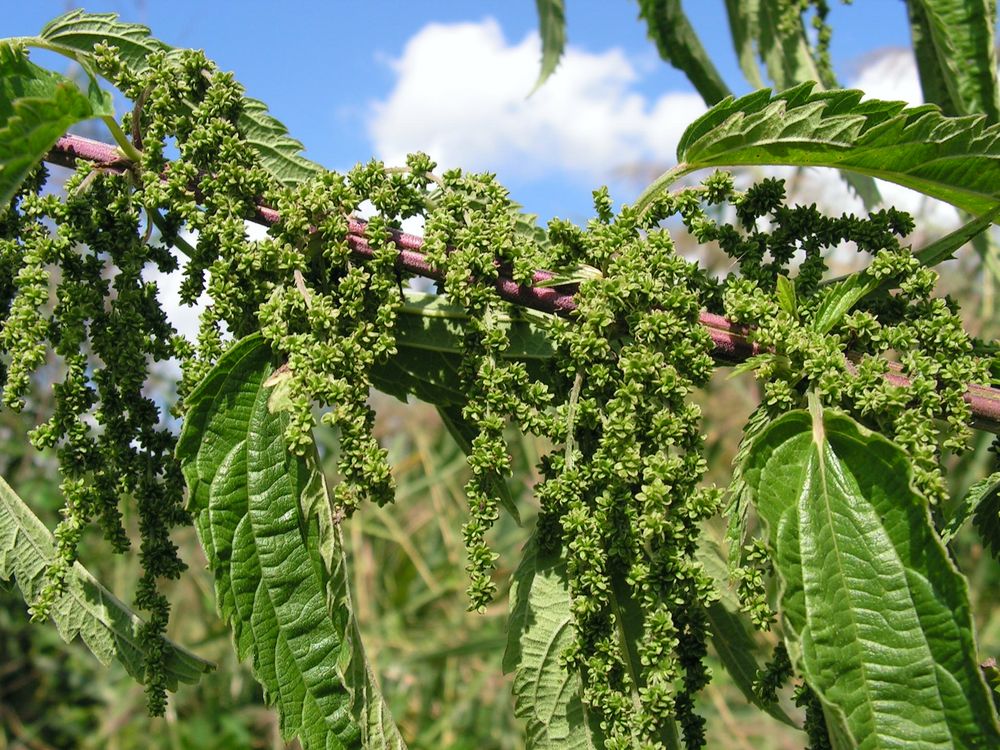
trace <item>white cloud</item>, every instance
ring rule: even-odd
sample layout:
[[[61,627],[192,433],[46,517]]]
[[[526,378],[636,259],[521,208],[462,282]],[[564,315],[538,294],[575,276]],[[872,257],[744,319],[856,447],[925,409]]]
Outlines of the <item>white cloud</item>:
[[[674,161],[677,141],[689,123],[705,109],[696,93],[668,92],[654,99],[638,91],[641,61],[633,62],[621,47],[596,53],[569,46],[556,74],[529,98],[539,70],[540,46],[537,34],[531,33],[518,42],[508,42],[496,20],[488,18],[478,23],[428,24],[411,37],[398,59],[386,61],[396,75],[395,85],[384,99],[370,104],[368,130],[377,155],[389,164],[400,164],[409,151],[424,150],[443,166],[503,172],[505,176],[540,179],[564,175],[590,183],[614,181],[623,168],[638,164],[667,165]],[[895,48],[877,51],[860,62],[857,75],[848,85],[865,90],[866,97],[920,103],[922,98],[911,50]],[[806,170],[798,179],[796,198],[815,200],[828,210],[863,212],[863,206],[832,170]],[[959,221],[953,208],[891,183],[879,182],[886,203],[921,215],[921,223],[947,230]],[[791,170],[768,169],[763,172],[790,176]]]
[[[911,49],[905,48],[886,48],[870,55],[862,61],[856,79],[850,82],[849,86],[863,90],[867,99],[878,99],[894,101],[904,101],[911,105],[921,104],[923,100],[915,63]]]
[[[386,99],[372,103],[368,130],[378,155],[389,163],[401,163],[407,152],[423,149],[444,167],[457,166],[538,177],[560,172],[591,179],[609,179],[622,166],[642,160],[672,162],[677,142],[685,127],[705,109],[697,93],[668,93],[653,101],[635,89],[639,76],[625,53],[619,47],[597,54],[569,46],[556,74],[529,98],[539,69],[540,45],[537,34],[531,33],[517,43],[508,43],[496,21],[489,18],[479,23],[427,24],[409,40],[400,58],[389,62],[398,78]]]

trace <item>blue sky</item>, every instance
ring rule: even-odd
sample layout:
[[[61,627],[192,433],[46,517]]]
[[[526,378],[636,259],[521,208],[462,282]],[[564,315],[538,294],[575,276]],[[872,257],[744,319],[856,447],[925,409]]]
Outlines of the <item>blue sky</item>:
[[[155,35],[174,46],[201,47],[224,68],[233,70],[250,95],[263,100],[305,146],[307,156],[329,168],[342,169],[374,155],[390,159],[420,147],[448,165],[495,171],[520,203],[545,218],[555,215],[581,220],[588,215],[591,190],[609,182],[616,198],[629,201],[642,189],[639,180],[622,178],[622,169],[635,164],[668,164],[682,128],[699,113],[698,99],[682,74],[660,61],[637,16],[637,3],[627,0],[566,0],[570,54],[549,85],[527,100],[538,64],[534,0],[384,0],[295,3],[162,1],[85,3],[91,12],[118,12],[124,20],[149,24]],[[909,44],[904,4],[898,0],[858,0],[848,7],[831,1],[834,28],[833,57],[841,81],[849,84],[863,75],[874,52]],[[745,91],[728,36],[723,0],[688,0],[685,7],[726,80],[738,93]],[[68,7],[65,1],[35,0],[7,3],[2,36],[30,35]]]

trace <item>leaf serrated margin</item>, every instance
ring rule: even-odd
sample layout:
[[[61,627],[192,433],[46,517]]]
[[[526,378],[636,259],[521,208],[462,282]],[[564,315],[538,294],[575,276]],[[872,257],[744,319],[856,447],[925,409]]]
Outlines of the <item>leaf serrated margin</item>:
[[[811,81],[778,93],[762,90],[737,99],[726,99],[693,122],[681,137],[678,148],[679,165],[652,184],[637,201],[637,208],[644,209],[664,187],[682,175],[702,168],[753,165],[774,165],[831,167],[890,181],[952,204],[975,215],[984,215],[1000,204],[1000,125],[989,126],[984,115],[948,118],[934,105],[907,107],[904,102],[862,100],[863,92],[856,90],[817,91]]]
[[[51,616],[62,638],[68,642],[79,636],[98,660],[105,665],[117,660],[130,676],[143,682],[145,658],[137,635],[143,621],[107,589],[79,563],[75,563],[67,577],[67,590],[52,607]],[[15,580],[26,602],[32,602],[41,591],[45,580],[45,572],[57,557],[52,534],[1,476],[0,478],[0,580]],[[162,642],[166,651],[166,674],[168,690],[176,690],[179,683],[195,683],[202,674],[213,671],[214,665],[163,637]]]
[[[790,653],[824,704],[835,744],[849,737],[851,747],[874,748],[893,743],[910,747],[924,742],[959,748],[986,748],[1000,743],[1000,729],[976,659],[967,584],[957,571],[933,529],[926,501],[912,488],[910,464],[902,450],[878,434],[865,430],[845,415],[814,406],[812,414],[798,410],[778,418],[758,437],[747,459],[746,477],[768,533],[780,582],[783,622]]]
[[[148,69],[147,57],[155,51],[172,51],[172,47],[152,36],[147,25],[120,22],[116,13],[91,14],[77,9],[55,19],[45,26],[38,37],[22,39],[28,44],[41,42],[43,46],[76,59],[88,69],[94,69],[94,46],[101,42],[113,44],[118,48],[124,64],[133,72],[141,73]],[[286,127],[268,112],[266,105],[256,99],[246,98],[237,123],[249,146],[257,155],[263,168],[283,186],[293,187],[323,172],[322,167],[302,156],[303,145],[290,136]]]
[[[599,733],[591,724],[590,716],[581,698],[582,684],[578,674],[569,672],[560,662],[560,656],[572,639],[573,623],[570,594],[566,578],[565,561],[539,552],[534,535],[526,546],[512,582],[507,646],[503,658],[504,673],[514,672],[515,715],[526,720],[526,739],[528,750],[597,750],[604,745]]]

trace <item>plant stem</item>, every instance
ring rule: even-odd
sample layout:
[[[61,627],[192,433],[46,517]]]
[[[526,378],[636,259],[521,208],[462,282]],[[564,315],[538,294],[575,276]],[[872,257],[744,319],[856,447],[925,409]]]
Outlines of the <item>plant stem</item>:
[[[634,207],[638,212],[640,217],[646,213],[658,197],[680,178],[692,170],[686,163],[682,162],[665,172],[647,187],[635,202]]]
[[[570,315],[576,308],[573,292],[533,286],[524,286],[501,274],[496,280],[496,288],[501,297],[525,308],[557,315]],[[722,364],[735,364],[763,351],[748,342],[743,328],[716,314],[703,312],[699,320],[710,333],[715,348],[714,355]],[[73,168],[78,158],[107,165],[115,160],[118,151],[114,146],[78,136],[67,135],[61,138],[45,158],[48,162]],[[971,384],[963,397],[971,405],[973,426],[1000,434],[1000,389]],[[442,275],[429,264],[421,251],[422,238],[394,230],[391,239],[398,249],[397,267],[411,273],[440,281]],[[365,223],[351,218],[347,240],[355,254],[364,260],[373,257],[374,252],[365,239]],[[654,188],[666,186],[691,169],[682,164],[660,177],[640,198],[645,210],[656,198]],[[273,225],[280,217],[273,208],[258,206],[255,220],[265,225]],[[909,387],[909,380],[897,372],[887,373],[886,378],[895,385]],[[535,280],[552,279],[552,273],[545,271],[536,271]],[[123,165],[110,165],[108,169],[126,171]]]
[[[141,153],[134,146],[114,118],[110,116],[102,116],[102,120],[108,128],[112,136],[126,158],[134,164],[138,164],[141,159]]]

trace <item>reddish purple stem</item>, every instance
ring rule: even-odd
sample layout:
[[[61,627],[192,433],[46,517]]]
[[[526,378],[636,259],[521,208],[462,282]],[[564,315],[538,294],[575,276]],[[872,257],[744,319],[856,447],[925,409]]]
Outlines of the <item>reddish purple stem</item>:
[[[74,168],[77,158],[100,164],[116,171],[123,171],[128,168],[116,146],[73,135],[65,135],[59,139],[46,158],[47,162]],[[567,315],[575,309],[572,293],[559,291],[551,287],[522,286],[506,276],[501,276],[496,283],[497,292],[505,299],[523,306],[546,312]],[[741,362],[760,351],[755,345],[751,345],[744,334],[745,329],[716,314],[705,312],[700,315],[700,322],[708,329],[714,344],[716,358],[730,364]],[[974,426],[994,432],[1000,432],[1000,390],[978,385],[970,385],[964,397],[971,407]],[[441,277],[428,263],[421,251],[423,241],[420,237],[395,230],[391,238],[399,249],[397,264],[400,270],[440,281]],[[373,252],[365,237],[365,222],[352,219],[349,223],[348,243],[359,258],[372,258]],[[258,205],[255,218],[264,224],[271,225],[279,221],[278,211]],[[885,376],[891,383],[905,387],[909,386],[909,380],[896,371]],[[553,275],[546,271],[536,271],[532,280],[539,282],[551,279]]]

